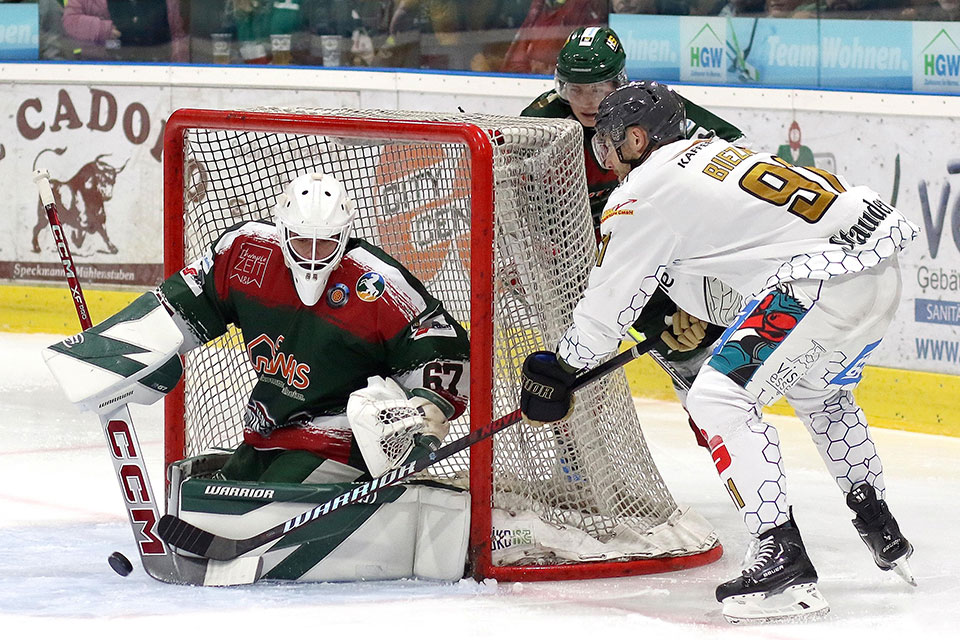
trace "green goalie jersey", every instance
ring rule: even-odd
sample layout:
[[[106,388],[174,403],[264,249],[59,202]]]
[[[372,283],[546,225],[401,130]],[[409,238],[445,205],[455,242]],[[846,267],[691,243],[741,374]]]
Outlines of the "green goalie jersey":
[[[407,389],[428,388],[452,404],[454,418],[466,409],[469,382],[467,333],[411,273],[385,252],[363,240],[351,239],[341,262],[330,275],[323,295],[314,306],[305,306],[298,297],[290,272],[284,262],[274,224],[250,221],[227,231],[202,258],[166,280],[159,288],[160,297],[188,336],[186,348],[203,344],[226,332],[231,323],[242,332],[248,357],[258,377],[245,409],[244,442],[258,449],[298,449],[346,462],[349,451],[349,433],[316,428],[327,415],[346,430],[343,414],[350,392],[366,386],[368,376],[391,377]]]

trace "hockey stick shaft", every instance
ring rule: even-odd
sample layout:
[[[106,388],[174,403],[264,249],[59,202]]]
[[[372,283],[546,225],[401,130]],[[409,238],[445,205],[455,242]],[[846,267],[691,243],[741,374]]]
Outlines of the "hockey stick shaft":
[[[521,411],[517,409],[419,459],[409,462],[357,487],[250,538],[234,539],[223,537],[204,530],[169,514],[162,517],[158,529],[161,537],[170,545],[197,555],[218,560],[231,560],[277,540],[325,515],[366,498],[378,491],[397,484],[432,465],[453,455],[522,420]],[[590,370],[578,376],[572,388],[577,390],[619,368],[662,343],[658,338],[651,338],[637,344]]]
[[[128,406],[122,404],[107,413],[99,416],[130,523],[145,572],[153,578],[168,583],[201,585],[209,583],[207,567],[209,561],[175,557],[159,536],[157,529],[160,514]],[[85,330],[92,327],[92,321],[78,277],[78,273],[60,223],[58,212],[49,181],[49,172],[44,169],[37,169],[33,176],[52,231],[81,326]],[[259,568],[246,565],[239,571],[220,568],[220,581],[225,584],[247,584],[259,578]]]
[[[89,329],[92,325],[91,318],[78,277],[78,273],[66,239],[64,235],[57,208],[49,181],[49,172],[44,169],[39,169],[34,172],[33,178],[38,188],[41,202],[46,214],[54,239],[66,278],[82,329]]]
[[[689,391],[690,385],[674,367],[674,366],[655,350],[651,350],[649,354],[654,361],[667,373],[677,387],[681,388],[685,391]],[[644,340],[644,335],[632,327],[627,329],[627,333],[635,342],[640,343]]]

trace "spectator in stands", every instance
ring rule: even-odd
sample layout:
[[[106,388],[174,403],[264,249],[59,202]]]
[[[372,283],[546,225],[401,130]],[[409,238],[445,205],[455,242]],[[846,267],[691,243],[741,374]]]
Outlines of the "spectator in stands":
[[[180,14],[178,0],[70,0],[64,8],[63,21],[63,33],[85,45],[83,58],[107,57],[106,50],[119,50],[117,57],[126,60],[137,60],[186,62],[189,58],[189,45]]]
[[[39,60],[62,60],[68,56],[67,44],[62,35],[62,21],[63,11],[62,0],[28,0],[28,2],[38,4],[39,38]]]
[[[915,6],[905,10],[903,14],[904,18],[926,21],[953,21],[960,20],[960,0],[936,0],[936,2],[927,3],[921,6]],[[912,8],[916,17],[911,17],[908,13]]]
[[[823,0],[822,8],[824,12],[820,17],[827,18],[856,19],[895,19],[904,5],[909,5],[912,0]]]
[[[506,72],[551,75],[554,71],[558,54],[572,30],[581,26],[602,26],[608,22],[608,4],[606,0],[533,0],[527,15],[506,55],[502,70]]]
[[[808,0],[766,0],[766,9],[768,17],[779,18],[817,18],[817,0],[812,1]]]
[[[895,15],[884,15],[884,19],[893,19],[923,21],[953,21],[960,20],[960,0],[905,0],[909,6],[896,10]]]
[[[378,57],[387,65],[404,56],[412,66],[443,69],[472,69],[482,71],[499,70],[491,67],[482,54],[486,44],[479,34],[496,27],[505,13],[508,17],[514,13],[509,6],[518,4],[501,0],[397,0],[389,21],[388,37]]]
[[[697,16],[710,16],[717,15],[727,3],[727,0],[612,0],[610,5],[611,13],[630,14],[688,15]]]
[[[755,16],[765,12],[765,0],[729,0],[723,5],[716,15],[723,16]]]

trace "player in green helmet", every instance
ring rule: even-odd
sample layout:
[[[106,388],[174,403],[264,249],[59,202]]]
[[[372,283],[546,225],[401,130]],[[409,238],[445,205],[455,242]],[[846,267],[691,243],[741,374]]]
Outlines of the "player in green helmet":
[[[618,35],[607,26],[579,27],[572,32],[558,54],[554,89],[543,93],[521,112],[522,116],[577,119],[584,128],[584,155],[590,205],[599,244],[604,246],[599,231],[605,205],[609,196],[619,184],[616,174],[602,167],[592,148],[597,112],[601,101],[612,91],[628,82],[626,71],[626,54]],[[672,322],[674,338],[689,334],[693,324],[701,342],[695,346],[685,343],[679,348],[686,339],[670,341],[670,335],[663,336],[672,349],[663,349],[661,355],[671,363],[675,373],[692,383],[692,375],[708,354],[708,346],[723,332],[721,327],[706,324],[680,309],[661,287],[653,296],[634,326],[635,331],[651,337],[662,332],[665,317],[670,317]],[[732,142],[744,136],[738,128],[707,110],[679,96],[685,107],[686,123],[683,128],[688,138],[712,130],[719,137]],[[699,444],[706,446],[699,429],[691,422],[691,426]],[[678,388],[682,400],[685,393]]]
[[[602,27],[584,27],[576,30],[571,34],[558,56],[555,74],[555,90],[558,96],[569,105],[572,112],[585,127],[594,127],[599,102],[616,88],[628,82],[625,70],[626,55],[620,40],[612,30]]]

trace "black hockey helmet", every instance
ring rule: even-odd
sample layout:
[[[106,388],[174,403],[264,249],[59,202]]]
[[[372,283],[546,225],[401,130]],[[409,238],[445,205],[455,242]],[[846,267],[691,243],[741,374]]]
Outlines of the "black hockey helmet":
[[[603,163],[610,144],[615,148],[622,161],[638,167],[657,146],[685,138],[686,132],[686,118],[684,104],[677,94],[664,85],[655,81],[635,81],[617,88],[600,102],[596,118],[595,135],[593,139],[594,151],[599,162]],[[638,160],[624,161],[619,151],[626,138],[626,129],[631,126],[639,126],[647,132],[648,144]]]

